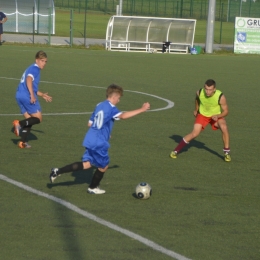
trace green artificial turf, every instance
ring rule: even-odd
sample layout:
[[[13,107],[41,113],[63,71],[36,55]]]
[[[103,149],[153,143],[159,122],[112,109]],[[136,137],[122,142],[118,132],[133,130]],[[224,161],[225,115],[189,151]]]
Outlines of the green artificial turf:
[[[33,127],[30,138],[31,149],[20,149],[15,145],[19,139],[12,133],[12,120],[21,118],[15,99],[17,85],[26,67],[32,63],[38,48],[2,45],[1,50],[1,61],[0,82],[1,98],[0,107],[1,155],[0,174],[48,194],[69,202],[81,209],[144,237],[166,248],[190,259],[230,260],[259,258],[259,164],[257,143],[259,134],[258,70],[260,63],[258,55],[181,55],[113,52],[70,49],[46,48],[49,63],[41,73],[40,89],[53,97],[52,104],[40,100],[44,114],[42,123]],[[5,260],[22,259],[110,259],[172,259],[168,256],[137,241],[86,218],[54,202],[33,194],[0,180],[1,204],[0,238],[2,242],[0,258]],[[107,193],[99,196],[87,194],[86,190],[93,174],[93,169],[83,172],[75,172],[62,175],[51,185],[49,181],[50,168],[63,166],[80,160],[85,148],[81,147],[90,114],[76,114],[84,112],[90,113],[97,103],[105,99],[105,88],[112,83],[117,83],[126,90],[117,107],[123,111],[139,108],[145,102],[151,102],[151,111],[133,118],[116,122],[111,136],[110,167],[100,185]],[[218,87],[226,96],[230,111],[227,121],[230,133],[232,162],[226,163],[223,159],[221,133],[208,128],[179,154],[178,159],[170,159],[169,154],[185,134],[192,130],[194,119],[193,114],[195,93],[209,77],[215,79]],[[140,181],[147,181],[153,188],[153,196],[145,201],[136,199],[133,191]],[[168,105],[161,98],[174,102],[174,108],[160,110]],[[52,115],[55,113],[76,113],[69,115]]]

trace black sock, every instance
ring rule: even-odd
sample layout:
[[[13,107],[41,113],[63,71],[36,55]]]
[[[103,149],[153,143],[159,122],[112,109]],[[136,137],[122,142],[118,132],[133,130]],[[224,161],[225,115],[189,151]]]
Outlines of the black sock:
[[[27,141],[27,137],[29,134],[32,126],[30,125],[25,127],[24,127],[21,132],[20,137],[21,135],[21,140],[22,142],[26,142]]]
[[[81,162],[76,162],[74,163],[73,163],[69,165],[65,166],[61,168],[59,168],[58,173],[59,174],[61,174],[69,172],[83,170],[83,163]]]
[[[31,126],[37,124],[41,123],[40,122],[40,119],[36,117],[32,117],[19,121],[20,126],[23,127]]]
[[[102,172],[98,169],[97,168],[94,174],[90,185],[89,184],[89,188],[93,189],[99,186],[99,184],[103,177],[105,172]]]

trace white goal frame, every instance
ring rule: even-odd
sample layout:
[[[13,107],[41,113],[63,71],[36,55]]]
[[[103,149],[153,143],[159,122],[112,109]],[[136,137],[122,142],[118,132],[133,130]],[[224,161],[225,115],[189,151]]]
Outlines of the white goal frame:
[[[112,51],[127,51],[150,52],[156,52],[179,53],[187,54],[189,50],[189,47],[193,47],[196,23],[196,19],[185,19],[171,18],[151,17],[129,16],[119,16],[115,15],[115,16],[110,17],[107,27],[106,34],[106,49]],[[167,43],[165,51],[163,51],[163,44]]]
[[[26,33],[48,34],[50,33],[54,35],[55,33],[55,11],[54,0],[1,0],[1,10],[5,13],[8,18],[8,22],[4,26],[5,32]]]

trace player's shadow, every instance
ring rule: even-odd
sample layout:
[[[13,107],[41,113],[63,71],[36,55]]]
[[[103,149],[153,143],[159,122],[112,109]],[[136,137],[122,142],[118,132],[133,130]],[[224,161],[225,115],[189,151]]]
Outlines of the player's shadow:
[[[95,167],[91,167],[90,169],[72,172],[71,176],[75,177],[73,181],[70,181],[62,182],[62,178],[63,174],[58,177],[55,181],[55,183],[48,183],[47,186],[50,189],[57,186],[67,186],[85,184],[90,184],[94,173],[96,169]],[[108,169],[116,168],[120,167],[117,165],[112,165],[114,166],[109,166]]]
[[[221,158],[222,160],[223,158],[224,157],[215,151],[209,148],[205,145],[205,143],[198,141],[194,139],[180,151],[179,154],[185,152],[187,152],[189,148],[193,146],[194,147],[195,147],[199,149],[203,149]],[[178,143],[184,138],[181,136],[177,135],[173,135],[168,138],[174,139],[173,140],[177,143]]]
[[[134,199],[139,199],[135,192],[133,194],[132,192],[132,197],[136,198]]]

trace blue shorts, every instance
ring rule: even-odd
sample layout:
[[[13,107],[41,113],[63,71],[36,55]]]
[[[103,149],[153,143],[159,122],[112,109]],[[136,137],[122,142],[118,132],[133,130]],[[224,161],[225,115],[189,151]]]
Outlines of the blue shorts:
[[[30,98],[25,96],[16,96],[16,100],[21,112],[21,114],[23,114],[27,112],[29,114],[33,114],[39,112],[41,112],[41,107],[39,101],[37,100],[35,104],[30,103]]]
[[[86,161],[90,162],[90,164],[95,166],[99,168],[105,168],[109,163],[109,161],[108,150],[91,150],[86,148],[86,150],[82,157],[82,162],[86,162]]]

